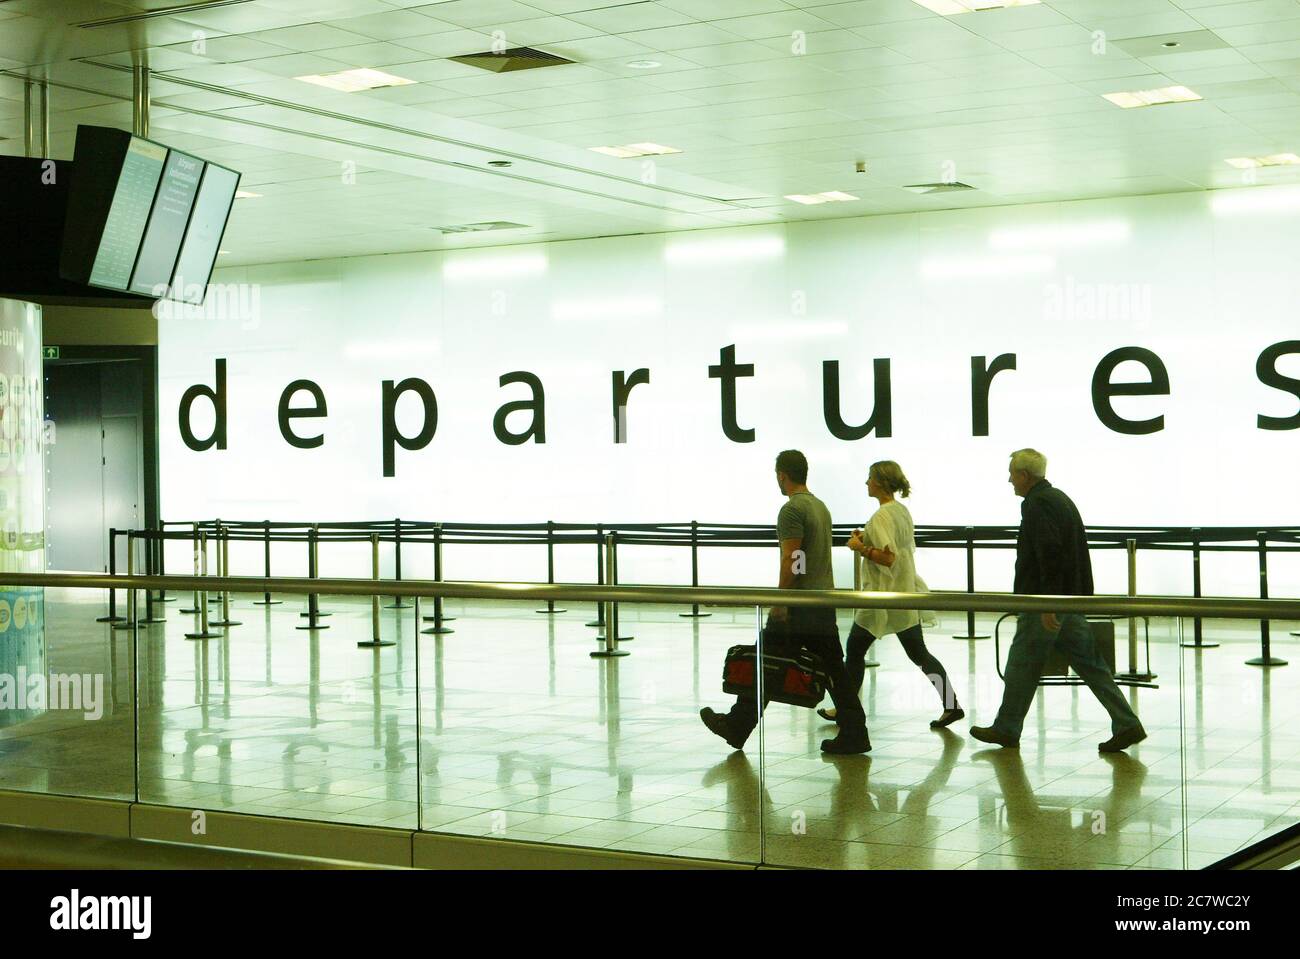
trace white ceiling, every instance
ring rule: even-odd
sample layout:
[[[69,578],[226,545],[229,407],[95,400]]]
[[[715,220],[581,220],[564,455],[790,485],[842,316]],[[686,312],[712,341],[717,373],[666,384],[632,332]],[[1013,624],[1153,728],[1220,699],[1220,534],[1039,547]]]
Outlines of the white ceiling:
[[[150,137],[243,171],[243,187],[263,195],[236,203],[221,263],[239,264],[939,209],[1242,186],[1244,175],[1224,158],[1300,151],[1300,0],[1050,0],[1038,5],[943,18],[908,0],[268,0],[189,2],[182,0],[0,0],[0,147],[0,153],[23,153],[23,74],[51,80],[52,156],[69,159],[78,122],[131,128],[131,63],[146,62],[154,72]],[[495,35],[510,46],[531,45],[576,63],[497,75],[446,58],[491,50]],[[417,81],[412,85],[347,95],[292,79],[365,66]],[[1100,95],[1176,84],[1193,87],[1205,100],[1136,110],[1119,110]],[[645,141],[669,144],[685,152],[647,162],[604,157],[586,148]],[[490,220],[528,224],[526,231],[442,235],[433,227]],[[976,191],[923,196],[901,187],[956,177]],[[857,202],[800,206],[783,195],[849,191]],[[1257,170],[1259,184],[1300,181],[1300,166]],[[173,13],[110,25],[82,24],[165,9]],[[662,65],[645,71],[627,65],[648,58]],[[485,166],[493,158],[513,161],[508,171]]]

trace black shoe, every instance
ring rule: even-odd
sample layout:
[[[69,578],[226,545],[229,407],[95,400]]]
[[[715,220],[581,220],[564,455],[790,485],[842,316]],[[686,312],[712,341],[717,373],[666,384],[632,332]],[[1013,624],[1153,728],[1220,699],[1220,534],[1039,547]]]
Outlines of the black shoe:
[[[1110,739],[1098,745],[1099,751],[1105,753],[1117,753],[1146,739],[1148,734],[1140,724],[1117,734]]]
[[[817,715],[828,722],[838,724],[838,720],[836,716],[827,709],[819,707],[816,711]]]
[[[823,740],[821,744],[821,751],[830,754],[842,755],[859,754],[869,752],[872,748],[868,736],[852,737],[842,731],[836,738]]]
[[[745,740],[737,738],[731,730],[727,717],[715,713],[711,708],[705,707],[700,710],[700,717],[706,727],[716,735],[722,738],[734,749],[739,750],[743,749]]]
[[[972,726],[969,730],[972,737],[980,741],[1001,746],[1010,749],[1018,749],[1019,745],[1018,739],[1014,740],[991,727]]]
[[[930,728],[935,729],[944,728],[965,717],[964,710],[958,706],[950,709],[946,709],[939,718],[930,722]]]

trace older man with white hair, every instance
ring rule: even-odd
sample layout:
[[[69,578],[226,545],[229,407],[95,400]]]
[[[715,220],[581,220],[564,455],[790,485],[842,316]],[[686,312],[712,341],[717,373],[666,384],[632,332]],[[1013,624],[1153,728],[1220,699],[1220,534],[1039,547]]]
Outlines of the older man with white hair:
[[[1112,737],[1098,746],[1101,752],[1116,753],[1147,738],[1139,719],[1119,689],[1111,671],[1099,653],[1090,629],[1082,614],[1019,614],[1006,665],[1004,697],[998,715],[990,727],[971,726],[970,734],[980,741],[1017,749],[1025,716],[1032,702],[1048,652],[1053,645],[1065,653],[1072,668],[1111,715]],[[1018,594],[1093,595],[1094,587],[1085,529],[1077,509],[1069,497],[1046,480],[1046,456],[1031,448],[1012,453],[1008,478],[1017,495],[1024,499],[1017,545],[1014,592]]]

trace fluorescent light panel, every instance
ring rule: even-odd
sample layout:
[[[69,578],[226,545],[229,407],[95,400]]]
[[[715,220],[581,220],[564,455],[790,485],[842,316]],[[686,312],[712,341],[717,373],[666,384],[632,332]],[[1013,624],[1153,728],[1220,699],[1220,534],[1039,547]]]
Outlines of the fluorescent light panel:
[[[1041,0],[912,0],[917,4],[935,13],[946,16],[950,16],[982,11],[1040,4]]]
[[[299,76],[294,79],[343,92],[357,92],[372,89],[413,84],[415,81],[399,77],[377,70],[366,68],[361,68],[323,75],[309,75]]]
[[[1185,86],[1171,86],[1148,90],[1110,93],[1102,95],[1105,99],[1122,108],[1128,109],[1173,103],[1196,101],[1204,98]]]
[[[647,142],[617,146],[604,146],[588,148],[592,151],[619,158],[634,158],[652,155],[665,155],[682,153],[682,150],[668,146]]]
[[[236,190],[235,199],[260,198],[262,194],[244,190]]]
[[[786,195],[784,199],[807,205],[814,205],[829,202],[846,202],[860,199],[850,194],[840,191],[827,191],[821,193],[809,195]]]
[[[1229,158],[1224,161],[1235,168],[1244,169],[1300,164],[1300,156],[1293,153],[1284,153],[1257,157],[1244,157]]]

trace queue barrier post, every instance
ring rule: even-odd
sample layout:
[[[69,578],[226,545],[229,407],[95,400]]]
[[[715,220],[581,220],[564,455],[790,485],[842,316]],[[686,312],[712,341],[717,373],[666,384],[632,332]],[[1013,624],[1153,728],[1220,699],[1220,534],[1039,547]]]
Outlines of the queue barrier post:
[[[200,566],[200,524],[196,522],[191,524],[191,541],[194,575],[198,577]],[[184,614],[197,614],[200,603],[199,593],[197,588],[193,591],[191,608],[183,608],[179,611]]]
[[[698,548],[698,521],[691,520],[691,539],[690,543],[691,559],[691,587],[699,587]],[[702,612],[697,602],[692,607],[690,612],[679,613],[680,617],[701,618],[710,616],[711,612]]]
[[[1138,682],[1149,682],[1157,676],[1149,671],[1150,666],[1149,662],[1147,671],[1139,671],[1137,663],[1137,617],[1129,616],[1128,621],[1128,672],[1118,673],[1116,678]],[[1127,556],[1128,597],[1137,597],[1137,539],[1130,538],[1125,541]]]
[[[264,576],[269,579],[272,575],[271,558],[271,524],[269,520],[263,520]],[[255,600],[253,604],[266,606],[279,604],[283,601],[273,599],[269,591],[264,591],[263,600]]]
[[[1194,528],[1189,531],[1192,550],[1193,596],[1199,599],[1202,595],[1201,550],[1200,535],[1202,531],[1198,528]],[[1180,644],[1182,647],[1199,649],[1216,648],[1220,645],[1215,642],[1205,642],[1203,632],[1203,621],[1201,617],[1193,617],[1193,641],[1189,643],[1185,641]]]
[[[1245,661],[1247,665],[1262,666],[1286,666],[1288,661],[1271,655],[1271,624],[1268,619],[1260,620],[1261,656]],[[1256,533],[1258,548],[1258,560],[1260,584],[1260,599],[1268,599],[1268,535],[1264,530]]]
[[[356,645],[360,648],[378,648],[395,645],[395,641],[383,641],[381,637],[380,606],[380,597],[378,592],[371,595],[371,605],[372,637],[370,641],[359,641]],[[371,533],[372,577],[378,584],[380,577],[380,559],[379,555],[380,543],[379,533]]]
[[[229,526],[219,525],[216,530],[217,544],[218,573],[219,577],[229,577]],[[221,619],[213,622],[212,625],[226,628],[242,624],[238,621],[232,620],[230,614],[230,593],[226,588],[220,592],[221,602]]]
[[[126,575],[132,575],[135,571],[135,542],[136,534],[134,530],[126,530],[127,546],[127,566]],[[134,603],[129,602],[127,616],[120,621],[112,624],[110,628],[114,630],[135,629],[137,625],[136,611]],[[134,589],[129,591],[133,593]]]
[[[967,583],[966,592],[975,593],[975,566],[974,527],[966,527],[966,573]],[[967,632],[963,635],[954,635],[953,639],[972,641],[990,639],[989,634],[977,634],[976,629],[975,612],[967,611]]]
[[[546,525],[547,569],[547,584],[554,584],[554,521],[548,520]],[[568,612],[566,609],[557,609],[554,600],[547,599],[546,607],[535,611],[540,614],[552,615],[558,613]]]
[[[604,577],[606,584],[613,586],[618,585],[617,531],[612,529],[606,538],[605,553],[606,562]],[[616,642],[624,642],[632,640],[635,636],[623,634],[619,626],[618,603],[616,602],[603,604],[607,607],[605,611],[605,630],[597,636],[598,641],[603,641],[606,634],[612,632]],[[610,609],[613,609],[613,620],[610,616]],[[611,543],[615,548],[611,551]]]
[[[146,573],[150,575],[155,574],[158,558],[158,547],[162,540],[155,535],[153,530],[147,528],[140,533],[145,543],[145,557]],[[155,616],[154,604],[156,601],[154,591],[145,588],[145,618],[137,620],[139,624],[149,625],[166,621],[161,607]]]
[[[299,614],[308,620],[307,624],[296,627],[296,629],[313,631],[327,629],[328,625],[320,623],[319,619],[330,614],[320,612],[319,607],[319,595],[314,592],[308,594],[307,601],[308,606],[307,611]],[[318,525],[313,523],[308,532],[308,554],[309,578],[314,580],[318,578]]]
[[[223,524],[219,517],[212,521],[212,527],[213,535],[211,538],[214,548],[214,563],[220,576],[220,531]],[[220,602],[220,594],[213,592],[206,592],[207,603],[215,604]]]
[[[433,602],[433,615],[424,617],[424,621],[432,622],[433,626],[420,632],[425,634],[440,635],[455,632],[443,624],[448,618],[443,616],[442,602],[442,596],[435,596]],[[434,525],[434,581],[442,583],[442,524],[438,523]]]
[[[159,519],[156,530],[157,538],[155,545],[155,563],[154,568],[159,576],[165,576],[166,529],[165,523]],[[172,602],[176,598],[167,596],[165,588],[158,588],[153,602],[162,603]]]
[[[597,524],[595,540],[596,544],[596,585],[604,585],[606,581],[604,567],[605,562],[604,551],[604,542],[605,536],[602,524]],[[605,627],[605,604],[597,602],[596,607],[597,614],[595,619],[585,624],[589,627],[601,628]]]
[[[185,634],[185,638],[191,640],[204,640],[217,637],[221,634],[211,631],[208,616],[207,604],[202,601],[205,591],[196,586],[194,594],[195,607],[193,611],[196,617],[196,631]],[[197,531],[195,555],[195,576],[207,577],[207,563],[206,532]]]
[[[601,637],[602,643],[601,648],[588,654],[594,658],[614,658],[630,655],[629,651],[619,649],[618,606],[615,601],[610,600],[601,604],[605,609],[604,618],[607,627]],[[604,557],[605,561],[604,578],[611,585],[616,584],[616,531],[611,531],[606,537],[604,543]]]
[[[97,618],[95,622],[108,623],[123,623],[124,617],[118,615],[116,608],[116,589],[109,588],[109,610],[106,616]],[[116,575],[115,547],[117,530],[111,527],[108,532],[108,567],[109,575]]]
[[[395,581],[402,582],[402,521],[398,517],[394,522],[394,537]],[[411,604],[407,603],[401,595],[394,595],[392,603],[388,604],[385,608],[396,609],[403,609],[410,608]]]

